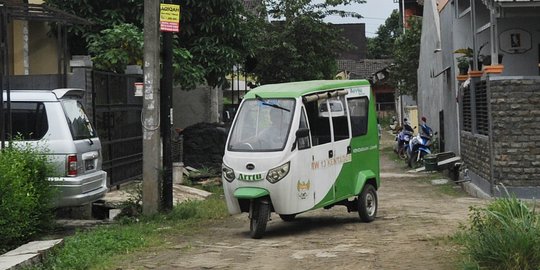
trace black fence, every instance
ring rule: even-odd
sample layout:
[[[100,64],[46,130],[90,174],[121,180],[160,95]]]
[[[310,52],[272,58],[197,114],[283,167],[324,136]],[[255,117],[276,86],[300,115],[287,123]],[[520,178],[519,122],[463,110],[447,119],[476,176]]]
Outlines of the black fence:
[[[138,75],[127,75],[97,71],[93,71],[92,78],[93,84],[93,98],[92,102],[93,110],[93,120],[102,144],[103,166],[103,170],[107,171],[109,180],[109,186],[115,186],[137,178],[141,178],[142,172],[142,127],[141,123],[142,97],[134,97],[134,83],[142,80],[142,76]]]

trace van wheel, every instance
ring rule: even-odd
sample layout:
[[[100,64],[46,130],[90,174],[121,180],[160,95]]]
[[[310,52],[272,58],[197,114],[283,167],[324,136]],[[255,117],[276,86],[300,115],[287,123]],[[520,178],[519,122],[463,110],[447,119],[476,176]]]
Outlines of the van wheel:
[[[270,212],[270,206],[268,202],[264,201],[258,201],[253,203],[253,208],[252,215],[250,221],[250,236],[254,239],[261,239],[265,231],[269,216]]]
[[[370,184],[366,184],[358,197],[358,211],[360,219],[365,222],[371,222],[375,219],[377,211],[378,205],[378,201],[376,189]]]
[[[279,215],[282,220],[286,222],[290,222],[294,221],[296,214],[282,215],[281,214]]]

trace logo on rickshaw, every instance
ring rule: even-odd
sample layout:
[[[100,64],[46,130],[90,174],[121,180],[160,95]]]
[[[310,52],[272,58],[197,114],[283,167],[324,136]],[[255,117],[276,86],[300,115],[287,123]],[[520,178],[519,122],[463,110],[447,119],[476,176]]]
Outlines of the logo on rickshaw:
[[[262,174],[255,174],[251,175],[239,174],[239,175],[238,179],[244,181],[258,181],[262,180]]]
[[[306,199],[308,196],[308,192],[310,189],[310,180],[303,182],[299,180],[297,183],[298,197],[301,199]]]

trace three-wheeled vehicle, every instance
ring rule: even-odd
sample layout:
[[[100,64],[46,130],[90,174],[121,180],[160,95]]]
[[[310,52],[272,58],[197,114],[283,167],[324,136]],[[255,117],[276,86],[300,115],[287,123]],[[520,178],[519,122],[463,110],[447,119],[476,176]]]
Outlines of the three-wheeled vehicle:
[[[227,142],[223,159],[222,176],[225,196],[229,212],[233,214],[244,212],[249,213],[250,223],[250,233],[252,238],[262,238],[272,211],[276,213],[285,221],[292,221],[297,214],[322,207],[329,208],[335,205],[345,205],[349,212],[358,211],[361,220],[367,222],[374,221],[378,209],[377,190],[380,186],[379,165],[378,131],[374,101],[369,82],[365,80],[328,80],[285,83],[260,86],[250,91],[245,95],[234,120]]]

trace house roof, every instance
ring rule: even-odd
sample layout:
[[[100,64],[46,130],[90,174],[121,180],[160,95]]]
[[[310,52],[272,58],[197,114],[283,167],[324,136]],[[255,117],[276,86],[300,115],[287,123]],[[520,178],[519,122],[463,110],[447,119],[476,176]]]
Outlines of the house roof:
[[[38,21],[57,22],[65,24],[91,24],[91,22],[87,20],[82,18],[63,11],[43,4],[32,4],[18,3],[15,1],[1,1],[0,6],[5,6],[7,8],[8,14],[10,18],[18,20]]]
[[[373,74],[384,69],[388,67],[393,63],[393,59],[364,59],[359,61],[351,60],[338,60],[338,69],[341,71],[346,71],[349,75],[349,79],[365,79],[372,78]]]

